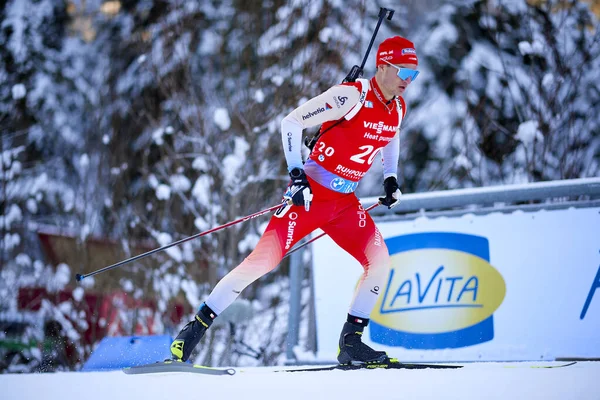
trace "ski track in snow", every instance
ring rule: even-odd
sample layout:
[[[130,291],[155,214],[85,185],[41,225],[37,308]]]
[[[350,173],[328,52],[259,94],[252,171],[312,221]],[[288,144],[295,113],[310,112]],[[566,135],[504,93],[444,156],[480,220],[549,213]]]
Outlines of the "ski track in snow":
[[[264,400],[373,399],[459,399],[463,400],[488,399],[546,399],[600,400],[600,388],[597,383],[600,372],[600,362],[581,362],[565,368],[530,368],[529,365],[556,365],[564,363],[538,363],[517,362],[513,363],[467,363],[463,369],[447,370],[377,370],[275,373],[273,367],[253,368],[238,368],[235,376],[218,376],[184,373],[137,375],[127,375],[120,371],[100,372],[76,372],[45,374],[14,374],[0,375],[1,400],[25,399],[63,400],[172,399],[225,399]]]

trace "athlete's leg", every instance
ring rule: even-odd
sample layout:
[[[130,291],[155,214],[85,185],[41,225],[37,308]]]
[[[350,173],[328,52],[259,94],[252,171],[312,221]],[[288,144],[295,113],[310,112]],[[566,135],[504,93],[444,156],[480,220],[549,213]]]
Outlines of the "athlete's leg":
[[[243,262],[227,274],[215,287],[207,299],[202,305],[192,321],[185,326],[171,345],[171,351],[173,359],[181,361],[188,360],[193,350],[199,342],[218,314],[224,311],[239,295],[244,288],[276,267],[286,252],[296,243],[312,231],[317,228],[320,223],[320,211],[327,210],[326,203],[321,206],[311,207],[310,212],[305,212],[304,207],[292,206],[287,206],[277,211],[270,221],[265,231],[254,250]]]
[[[350,307],[350,314],[363,318],[368,318],[387,279],[391,265],[391,261],[387,247],[373,220],[356,199],[355,203],[348,207],[333,221],[329,223],[322,228],[339,246],[350,254],[362,265],[364,272],[360,280]]]
[[[364,272],[359,282],[345,323],[340,334],[338,360],[341,364],[356,363],[381,363],[389,360],[385,352],[377,351],[362,343],[362,334],[369,321],[369,317],[388,276],[391,263],[388,251],[379,231],[371,218],[364,210],[354,195],[354,200],[334,220],[323,227],[324,231],[341,247],[354,257],[363,266]]]
[[[255,248],[244,261],[222,278],[213,290],[205,302],[217,315],[224,311],[239,295],[241,291],[253,282],[274,269],[280,262],[285,254],[300,240],[318,227],[321,220],[321,212],[325,205],[316,205],[307,212],[304,207],[292,206],[287,206],[273,215],[264,233]]]

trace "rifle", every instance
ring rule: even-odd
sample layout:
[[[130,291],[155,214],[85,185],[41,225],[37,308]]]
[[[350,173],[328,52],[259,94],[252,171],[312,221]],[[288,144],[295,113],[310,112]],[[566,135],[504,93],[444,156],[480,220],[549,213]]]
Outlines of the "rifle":
[[[362,77],[365,64],[383,19],[387,16],[387,20],[391,20],[395,11],[391,9],[380,7],[377,24],[374,31],[364,57],[360,66],[354,65],[348,74],[341,83],[353,82]],[[318,139],[328,130],[339,124],[344,119],[341,119],[322,133],[320,131],[311,138],[305,138],[305,145],[312,151]]]

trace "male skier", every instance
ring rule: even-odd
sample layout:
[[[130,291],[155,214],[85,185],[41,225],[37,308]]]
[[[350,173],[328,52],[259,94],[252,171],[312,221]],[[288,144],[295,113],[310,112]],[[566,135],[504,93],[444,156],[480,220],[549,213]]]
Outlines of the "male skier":
[[[390,208],[397,204],[401,195],[397,181],[397,168],[399,156],[399,128],[406,111],[405,102],[401,96],[408,86],[417,76],[418,59],[413,43],[397,35],[382,42],[377,51],[375,76],[368,80],[360,80],[335,86],[292,111],[281,123],[282,142],[291,182],[283,198],[289,202],[274,214],[256,247],[244,261],[220,280],[193,319],[185,326],[171,345],[173,360],[186,361],[215,318],[229,306],[247,286],[276,267],[286,253],[301,239],[319,227],[362,265],[364,272],[357,288],[339,339],[339,364],[355,364],[389,362],[386,352],[374,350],[362,342],[361,335],[388,275],[391,263],[387,248],[371,217],[364,210],[354,192],[358,184],[372,164],[377,153],[381,152],[383,160],[385,197],[379,198],[380,203]],[[301,158],[302,133],[304,128],[322,125],[319,138],[305,163]]]

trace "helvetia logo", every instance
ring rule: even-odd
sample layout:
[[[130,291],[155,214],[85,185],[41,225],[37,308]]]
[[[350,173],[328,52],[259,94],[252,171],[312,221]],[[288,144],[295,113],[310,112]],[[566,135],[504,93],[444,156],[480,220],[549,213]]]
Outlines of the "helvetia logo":
[[[320,107],[314,111],[310,112],[307,114],[302,116],[302,119],[305,120],[309,119],[314,116],[326,111],[326,108]],[[331,106],[329,106],[326,102],[326,107],[330,107],[327,109],[331,109]]]
[[[332,106],[327,103],[326,102],[326,106],[325,109],[328,110],[332,109]]]
[[[493,314],[501,305],[506,293],[506,287],[503,277],[489,262],[489,243],[485,237],[455,233],[437,232],[406,235],[389,238],[385,241],[392,257],[392,268],[382,294],[372,313],[370,333],[372,341],[391,346],[397,346],[414,349],[436,349],[465,347],[492,340],[494,336]]]

